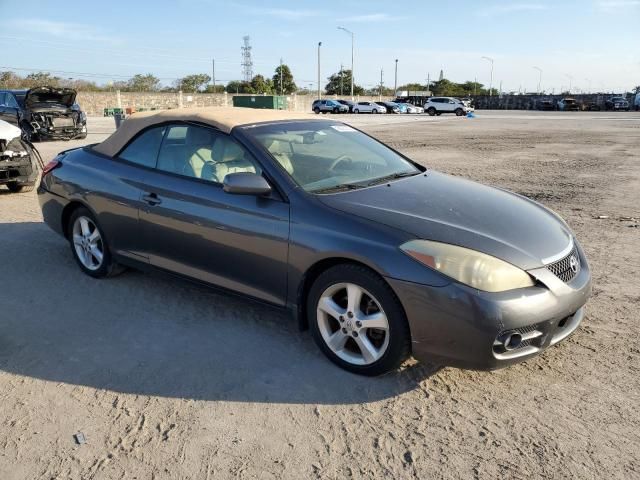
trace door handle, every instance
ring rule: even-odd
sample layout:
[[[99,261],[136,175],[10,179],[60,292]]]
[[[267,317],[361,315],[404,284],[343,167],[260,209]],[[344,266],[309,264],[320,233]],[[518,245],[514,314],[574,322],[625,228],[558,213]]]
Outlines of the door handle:
[[[151,206],[153,206],[158,205],[162,203],[162,200],[154,193],[149,193],[142,196],[142,200],[144,201]]]

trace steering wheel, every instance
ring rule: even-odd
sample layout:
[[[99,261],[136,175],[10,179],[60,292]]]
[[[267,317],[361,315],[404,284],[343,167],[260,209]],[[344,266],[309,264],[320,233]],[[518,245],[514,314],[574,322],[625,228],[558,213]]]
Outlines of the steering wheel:
[[[353,162],[353,160],[350,156],[346,155],[341,155],[333,161],[330,167],[329,166],[329,171],[332,172],[334,171],[337,165],[343,162],[349,162],[349,163]]]

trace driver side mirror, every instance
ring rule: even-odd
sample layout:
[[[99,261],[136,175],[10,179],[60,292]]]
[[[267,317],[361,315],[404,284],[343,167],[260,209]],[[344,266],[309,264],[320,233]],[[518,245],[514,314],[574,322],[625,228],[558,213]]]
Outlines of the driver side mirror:
[[[223,183],[223,190],[227,193],[233,194],[262,196],[270,194],[272,190],[270,185],[262,176],[249,172],[239,172],[225,175]]]

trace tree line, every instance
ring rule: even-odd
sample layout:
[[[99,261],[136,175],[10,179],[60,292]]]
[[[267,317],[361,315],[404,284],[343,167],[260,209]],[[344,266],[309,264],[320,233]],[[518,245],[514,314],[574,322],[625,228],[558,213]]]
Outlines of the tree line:
[[[47,72],[30,73],[24,77],[10,71],[0,72],[0,86],[8,89],[29,88],[45,85],[60,87],[70,87],[80,91],[112,91],[119,90],[125,92],[175,92],[182,91],[186,93],[221,93],[225,91],[231,94],[281,94],[288,95],[293,93],[306,94],[314,94],[315,88],[299,89],[294,80],[290,67],[284,64],[276,67],[272,76],[255,75],[250,82],[233,80],[226,83],[213,85],[211,76],[204,73],[193,74],[174,80],[171,85],[163,85],[160,79],[151,73],[135,75],[127,80],[121,80],[100,84],[89,80],[60,77]],[[460,97],[490,94],[489,90],[481,83],[469,81],[457,83],[444,78],[427,84],[412,83],[399,86],[397,91],[431,91],[433,95]],[[322,93],[326,95],[340,95],[349,96],[351,92],[351,70],[344,69],[330,75]],[[387,97],[395,95],[393,89],[383,85],[366,89],[360,85],[354,83],[354,95],[381,95]],[[495,95],[499,92],[494,87],[491,94]]]

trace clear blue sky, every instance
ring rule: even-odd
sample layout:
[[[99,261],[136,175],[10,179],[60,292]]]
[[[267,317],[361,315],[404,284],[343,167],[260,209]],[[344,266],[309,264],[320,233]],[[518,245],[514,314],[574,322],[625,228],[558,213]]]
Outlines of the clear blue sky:
[[[59,76],[93,79],[100,83],[127,78],[136,73],[155,73],[167,85],[174,79],[192,73],[210,73],[212,57],[216,59],[216,77],[220,82],[241,78],[241,44],[243,35],[251,35],[255,73],[271,76],[281,57],[291,66],[297,84],[304,87],[316,82],[317,42],[322,41],[322,80],[340,68],[340,63],[350,67],[350,36],[336,28],[341,25],[355,32],[356,46],[355,81],[368,87],[379,82],[382,67],[385,85],[393,86],[394,59],[399,59],[398,83],[426,82],[427,72],[434,79],[442,68],[446,77],[455,81],[474,80],[489,84],[489,64],[482,56],[495,58],[494,87],[502,81],[504,90],[535,89],[539,76],[533,65],[543,69],[542,87],[549,91],[568,87],[570,74],[574,88],[598,90],[623,90],[640,84],[640,0],[524,1],[425,1],[327,0],[319,2],[285,0],[263,1],[179,0],[174,2],[113,0],[101,3],[100,9],[92,1],[30,1],[0,0],[0,49],[0,70],[9,67],[100,74],[93,78],[72,73]]]

